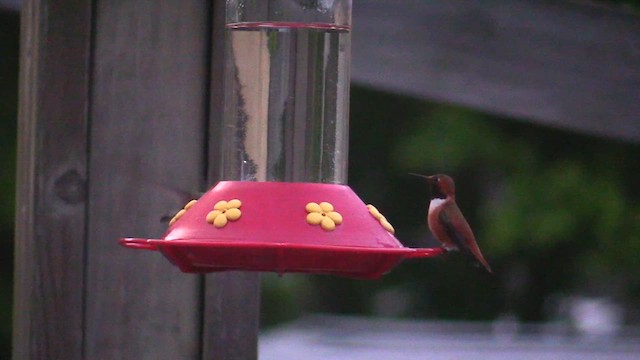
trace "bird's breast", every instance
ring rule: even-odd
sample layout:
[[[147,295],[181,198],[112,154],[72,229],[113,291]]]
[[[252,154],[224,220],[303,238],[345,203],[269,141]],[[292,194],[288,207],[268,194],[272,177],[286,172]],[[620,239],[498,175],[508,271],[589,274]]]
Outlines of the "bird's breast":
[[[429,207],[429,213],[431,213],[436,209],[442,205],[446,200],[444,199],[435,198],[431,200]]]
[[[435,237],[446,249],[451,250],[457,248],[447,233],[445,228],[439,217],[445,203],[445,199],[433,198],[430,203],[428,215],[427,220],[429,228]]]

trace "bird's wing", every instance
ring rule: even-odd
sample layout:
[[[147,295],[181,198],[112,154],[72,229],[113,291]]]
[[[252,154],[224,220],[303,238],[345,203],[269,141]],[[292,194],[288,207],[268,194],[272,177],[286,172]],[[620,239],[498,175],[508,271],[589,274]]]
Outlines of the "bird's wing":
[[[462,214],[456,205],[451,203],[443,205],[442,209],[439,213],[439,219],[445,231],[451,240],[461,252],[470,254],[469,248],[467,245],[467,240],[469,236],[473,237],[470,227],[464,218]]]
[[[489,265],[482,254],[476,242],[475,237],[468,223],[455,203],[446,203],[439,215],[440,220],[446,232],[457,247],[462,252],[473,257],[491,273],[492,271]]]

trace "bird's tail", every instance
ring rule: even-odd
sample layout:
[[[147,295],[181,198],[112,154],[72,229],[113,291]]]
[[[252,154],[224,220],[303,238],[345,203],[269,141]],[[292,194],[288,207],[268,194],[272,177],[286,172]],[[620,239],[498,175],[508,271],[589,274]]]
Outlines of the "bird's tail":
[[[465,255],[471,257],[478,264],[484,267],[489,273],[494,274],[492,269],[484,257],[478,246],[474,243],[468,244],[468,247],[460,247],[456,250],[458,250]]]

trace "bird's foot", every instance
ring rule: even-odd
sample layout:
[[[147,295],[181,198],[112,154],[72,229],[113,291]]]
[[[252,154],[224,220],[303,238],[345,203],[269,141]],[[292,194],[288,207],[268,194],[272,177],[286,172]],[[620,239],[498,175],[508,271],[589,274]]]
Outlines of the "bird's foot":
[[[445,245],[442,245],[441,248],[444,249],[445,252],[452,252],[460,250],[456,247],[449,247]]]

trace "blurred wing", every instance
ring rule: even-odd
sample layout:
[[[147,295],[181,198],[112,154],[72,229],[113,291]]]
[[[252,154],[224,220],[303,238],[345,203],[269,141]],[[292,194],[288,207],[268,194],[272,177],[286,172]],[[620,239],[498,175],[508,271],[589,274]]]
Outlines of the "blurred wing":
[[[181,206],[185,204],[192,199],[198,199],[205,193],[203,192],[195,193],[183,190],[177,187],[157,182],[153,182],[152,184],[157,190],[173,196],[180,202],[177,203]],[[161,215],[160,220],[161,223],[169,223],[174,216],[180,209],[177,205],[174,209],[167,209],[167,213]]]

